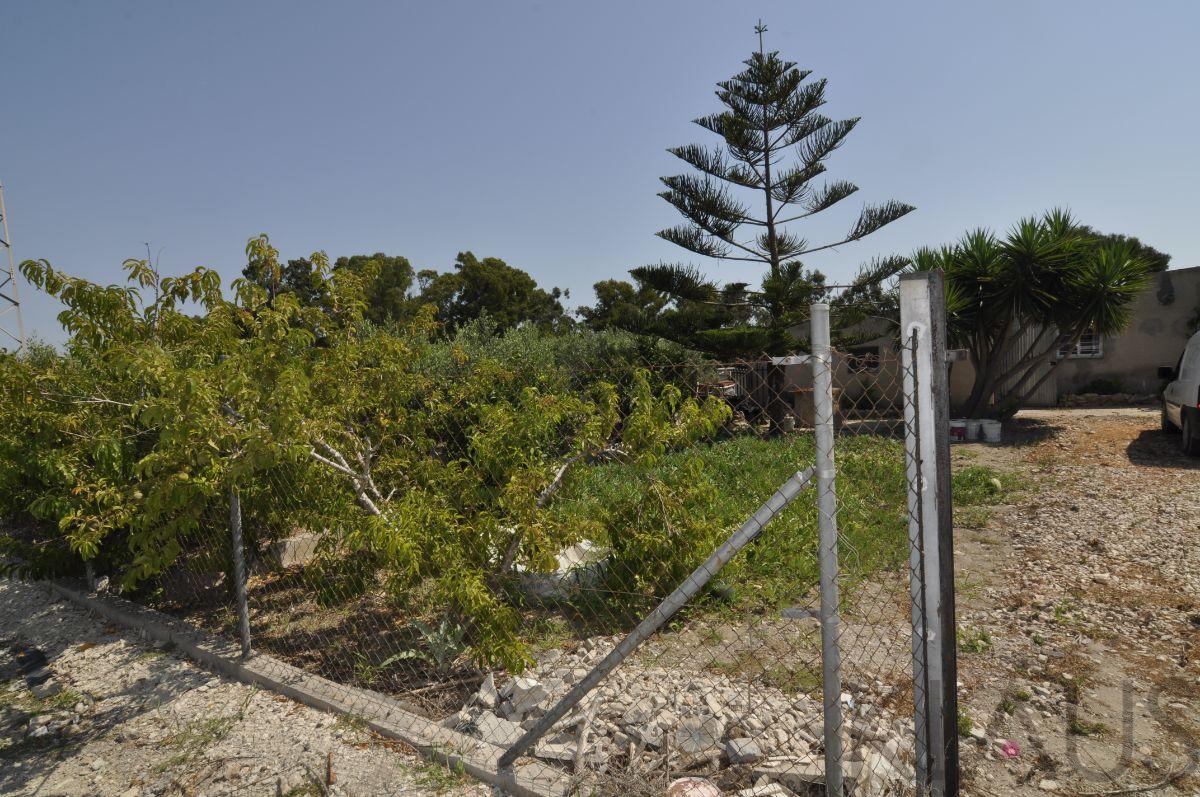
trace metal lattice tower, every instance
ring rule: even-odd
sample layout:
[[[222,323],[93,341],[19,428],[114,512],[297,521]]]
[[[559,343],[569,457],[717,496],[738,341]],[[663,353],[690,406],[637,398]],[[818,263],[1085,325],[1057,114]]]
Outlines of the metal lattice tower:
[[[2,183],[0,185],[0,243],[5,251],[5,258],[0,264],[0,347],[11,348],[11,342],[15,342],[17,351],[24,349],[26,342],[19,298],[17,278],[8,227]]]

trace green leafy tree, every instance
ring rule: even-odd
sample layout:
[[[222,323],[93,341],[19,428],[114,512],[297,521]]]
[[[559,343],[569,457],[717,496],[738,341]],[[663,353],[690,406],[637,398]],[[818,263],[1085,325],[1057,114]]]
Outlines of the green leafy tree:
[[[321,306],[327,303],[329,295],[325,281],[317,266],[308,258],[291,259],[281,267],[273,269],[267,264],[259,260],[250,260],[242,271],[242,277],[260,286],[272,298],[280,293],[290,293],[303,305]]]
[[[676,264],[647,265],[631,272],[640,283],[671,298],[673,311],[650,320],[646,330],[706,351],[727,355],[753,356],[793,349],[795,340],[788,330],[806,318],[808,304],[823,294],[823,276],[805,266],[803,257],[862,239],[914,209],[896,200],[863,207],[842,238],[817,245],[791,229],[793,225],[828,210],[857,192],[859,187],[842,179],[818,184],[827,160],[858,123],[858,119],[835,121],[818,112],[825,103],[826,80],[807,81],[811,73],[762,49],[763,26],[758,26],[760,49],[745,62],[746,69],[718,85],[717,96],[726,109],[695,120],[697,125],[719,136],[723,143],[715,149],[693,144],[668,150],[695,170],[691,173],[661,178],[666,188],[660,195],[685,217],[684,224],[658,232],[658,236],[703,257],[759,264],[767,269],[756,289],[740,284],[719,286],[694,267]],[[907,262],[900,257],[876,260],[863,269],[842,301],[849,305],[859,290],[899,271]]]
[[[441,273],[426,270],[419,274],[421,288],[417,298],[421,302],[436,306],[438,320],[452,329],[484,315],[494,320],[501,331],[525,323],[530,323],[547,330],[562,330],[571,324],[560,300],[565,294],[556,287],[548,291],[542,289],[528,273],[497,258],[479,259],[469,251],[457,255],[454,271]]]
[[[1149,271],[1153,273],[1167,270],[1171,259],[1170,255],[1140,241],[1137,237],[1111,233],[1102,233],[1087,225],[1079,225],[1079,232],[1083,235],[1094,239],[1097,247],[1104,247],[1114,244],[1127,244],[1131,252],[1146,263]]]
[[[348,600],[373,588],[399,612],[427,611],[464,630],[476,659],[519,669],[527,659],[517,633],[519,591],[513,590],[516,566],[546,567],[574,531],[546,522],[546,512],[571,472],[597,460],[653,458],[715,432],[728,418],[728,407],[714,398],[699,400],[639,368],[618,381],[547,353],[530,324],[503,335],[472,327],[441,338],[431,305],[420,308],[405,325],[364,323],[373,277],[368,267],[334,269],[319,251],[308,258],[328,300],[320,307],[304,303],[295,291],[270,291],[257,279],[240,279],[228,297],[216,272],[201,268],[180,277],[163,277],[146,261],[127,261],[125,285],[100,285],[61,273],[44,260],[22,263],[24,277],[63,304],[59,319],[71,336],[63,355],[41,349],[0,358],[0,510],[35,522],[44,538],[22,548],[9,536],[0,547],[23,555],[45,549],[93,563],[124,590],[134,591],[189,556],[226,562],[226,534],[210,527],[233,485],[240,489],[250,545],[262,546],[300,525],[323,535],[320,583],[337,584],[323,600]],[[247,243],[247,259],[271,286],[280,284],[280,255],[264,234]],[[280,496],[272,485],[284,473],[294,495]]]
[[[617,329],[643,329],[661,313],[667,303],[666,296],[641,282],[636,286],[625,280],[610,279],[596,282],[593,287],[596,295],[595,306],[582,306],[576,311],[585,325],[594,330]]]
[[[984,228],[967,233],[955,245],[918,251],[912,260],[918,270],[942,269],[946,276],[949,335],[955,344],[968,349],[975,374],[971,393],[961,411],[970,418],[993,414],[1005,417],[1015,413],[1053,373],[1061,347],[1074,346],[1089,329],[1103,336],[1117,333],[1130,323],[1132,301],[1146,288],[1149,265],[1131,241],[1116,239],[1100,244],[1064,211],[1053,210],[1038,218],[1021,219],[1002,239]]]
[[[372,255],[356,255],[338,258],[334,267],[334,280],[339,271],[348,271],[357,275],[362,285],[367,318],[378,324],[408,321],[416,315],[419,305],[410,295],[415,283],[415,271],[406,257],[389,255],[379,252]]]

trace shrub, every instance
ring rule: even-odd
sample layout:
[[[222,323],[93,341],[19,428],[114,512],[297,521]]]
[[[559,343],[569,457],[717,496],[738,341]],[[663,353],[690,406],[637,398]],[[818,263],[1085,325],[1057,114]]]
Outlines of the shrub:
[[[1076,392],[1082,394],[1112,395],[1124,392],[1123,385],[1120,379],[1112,378],[1096,378],[1083,385]]]

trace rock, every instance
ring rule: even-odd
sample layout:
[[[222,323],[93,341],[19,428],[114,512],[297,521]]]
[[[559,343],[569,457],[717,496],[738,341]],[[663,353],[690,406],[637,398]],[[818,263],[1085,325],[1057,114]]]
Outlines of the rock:
[[[45,699],[56,695],[62,692],[63,687],[57,680],[52,677],[48,677],[39,683],[34,683],[29,687],[32,694],[39,699]],[[31,682],[34,678],[30,676]]]
[[[670,784],[666,793],[667,797],[721,797],[721,791],[715,784],[703,778],[695,777],[688,777],[675,780]]]
[[[508,747],[523,735],[524,731],[521,725],[501,718],[486,712],[479,715],[472,723],[476,736],[486,742],[501,747]]]
[[[731,764],[745,764],[757,762],[762,756],[761,748],[755,740],[747,738],[729,739],[725,744],[725,756]]]
[[[268,563],[277,567],[288,568],[307,564],[315,557],[320,539],[318,535],[310,532],[303,532],[276,542],[270,545],[267,552]]]
[[[771,782],[783,785],[795,792],[806,793],[813,785],[823,785],[825,781],[825,772],[824,761],[821,756],[811,760],[796,760],[790,758],[774,758],[764,761],[753,769],[752,775],[756,780],[764,778]]]
[[[507,684],[509,707],[512,714],[523,715],[530,711],[550,695],[548,691],[540,682],[530,678],[517,678]]]
[[[563,762],[574,762],[579,746],[576,740],[567,738],[560,741],[541,741],[534,747],[534,755],[544,759]],[[609,755],[604,750],[597,748],[586,749],[582,760],[590,766],[599,767],[607,764]]]
[[[641,725],[649,722],[655,713],[655,708],[651,699],[643,699],[635,702],[625,711],[621,718],[621,722],[626,725]]]
[[[1059,789],[1059,785],[1057,781],[1050,779],[1041,779],[1038,784],[1038,788],[1043,791],[1056,791]]]
[[[714,717],[685,719],[677,728],[675,734],[676,745],[682,751],[689,754],[697,754],[714,748],[720,741],[724,734],[725,724]]]
[[[479,704],[488,709],[495,709],[499,702],[500,697],[495,685],[494,675],[489,673],[481,685],[479,690],[476,696],[476,700]]]

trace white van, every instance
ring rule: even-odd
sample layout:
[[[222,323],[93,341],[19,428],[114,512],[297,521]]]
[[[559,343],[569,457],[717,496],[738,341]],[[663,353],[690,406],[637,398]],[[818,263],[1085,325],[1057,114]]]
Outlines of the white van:
[[[1159,367],[1159,378],[1170,381],[1162,393],[1162,427],[1164,431],[1180,430],[1182,438],[1182,449],[1186,454],[1200,456],[1200,332],[1196,332],[1189,340],[1176,366]]]

